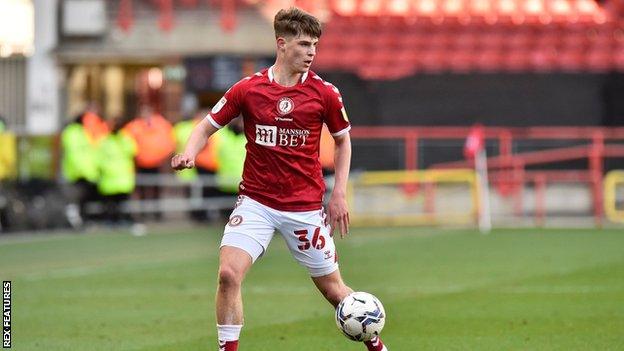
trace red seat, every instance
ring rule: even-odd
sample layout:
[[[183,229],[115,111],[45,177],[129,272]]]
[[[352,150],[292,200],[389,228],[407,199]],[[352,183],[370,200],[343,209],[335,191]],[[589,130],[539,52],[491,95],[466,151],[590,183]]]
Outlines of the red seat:
[[[381,66],[366,65],[358,70],[358,74],[362,79],[369,80],[376,80],[381,78],[385,76],[386,71],[385,67]]]
[[[421,53],[418,58],[418,66],[422,68],[424,71],[431,72],[438,72],[443,71],[448,69],[448,65],[447,61],[449,57],[449,53],[445,50],[428,50]]]
[[[613,56],[610,50],[593,50],[588,52],[585,58],[585,63],[588,70],[592,72],[606,72],[610,71],[613,67]]]
[[[449,53],[448,64],[451,71],[464,73],[472,71],[476,69],[476,56],[472,50],[457,50]]]
[[[529,57],[531,65],[534,70],[544,72],[552,71],[556,69],[558,65],[557,60],[557,51],[554,49],[545,49],[543,50],[534,50],[530,52]]]
[[[619,50],[615,52],[614,53],[612,58],[613,60],[613,67],[618,70],[620,71],[624,71],[624,50]]]
[[[585,61],[585,56],[583,51],[577,50],[565,50],[560,52],[556,55],[557,65],[559,70],[567,72],[579,72],[583,70],[586,66]]]
[[[516,49],[509,51],[505,52],[503,64],[505,69],[509,71],[516,72],[524,72],[530,70],[531,64],[529,54],[526,50],[522,49]]]
[[[410,64],[411,65],[415,65],[419,63],[419,60],[424,50],[412,49],[405,49],[400,51],[398,55],[401,62],[406,62]]]
[[[507,38],[506,45],[509,49],[524,50],[533,45],[534,38],[532,30],[525,28],[518,28],[515,32],[511,33],[509,37]]]
[[[546,8],[549,15],[551,19],[554,23],[566,23],[571,21],[573,14],[573,8],[568,0],[551,0],[546,3]]]
[[[561,37],[561,47],[571,50],[581,50],[587,47],[588,41],[588,37],[584,31],[578,32],[580,31],[570,31],[564,33]]]
[[[451,44],[453,40],[453,35],[442,31],[438,31],[430,34],[427,38],[426,44],[425,44],[427,48],[432,49],[443,49],[448,48]]]
[[[490,50],[499,49],[503,47],[506,42],[507,38],[501,31],[489,31],[479,36],[479,41],[478,46],[486,50]]]
[[[488,49],[480,52],[476,57],[475,64],[479,71],[488,72],[494,72],[503,70],[504,66],[504,56],[500,50],[494,49]]]
[[[458,50],[475,50],[479,42],[479,37],[480,33],[474,31],[468,29],[459,32],[451,37],[452,48],[453,47]]]
[[[561,34],[555,30],[544,30],[539,32],[536,36],[534,43],[535,47],[541,49],[547,49],[558,48],[561,44]]]

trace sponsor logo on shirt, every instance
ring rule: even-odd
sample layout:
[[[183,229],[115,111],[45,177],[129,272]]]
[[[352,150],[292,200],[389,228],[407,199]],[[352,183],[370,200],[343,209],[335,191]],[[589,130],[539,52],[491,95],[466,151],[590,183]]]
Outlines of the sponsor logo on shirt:
[[[287,97],[283,97],[278,100],[277,105],[277,109],[280,114],[283,115],[289,114],[294,108],[294,104],[293,100]]]
[[[277,134],[277,126],[256,125],[256,143],[260,145],[269,146],[276,146]]]
[[[260,145],[269,146],[296,147],[305,146],[308,138],[310,134],[309,130],[290,128],[279,128],[276,126],[256,125],[256,143]]]
[[[278,145],[283,146],[295,147],[300,146],[304,146],[309,135],[310,135],[310,131],[301,129],[285,128],[278,128]]]

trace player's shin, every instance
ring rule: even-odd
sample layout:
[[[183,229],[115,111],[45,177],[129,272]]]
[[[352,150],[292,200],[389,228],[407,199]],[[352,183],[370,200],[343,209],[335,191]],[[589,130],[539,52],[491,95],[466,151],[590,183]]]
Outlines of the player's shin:
[[[238,341],[242,327],[242,325],[217,325],[218,333],[219,351],[238,351]]]

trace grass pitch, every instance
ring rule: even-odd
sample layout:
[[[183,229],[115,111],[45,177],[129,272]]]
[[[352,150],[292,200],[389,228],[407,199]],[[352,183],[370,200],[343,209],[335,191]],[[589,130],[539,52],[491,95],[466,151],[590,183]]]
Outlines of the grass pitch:
[[[343,275],[354,289],[375,293],[384,303],[388,317],[383,337],[391,351],[436,350],[624,350],[624,230],[497,230],[487,236],[466,230],[443,231],[417,228],[361,229],[354,228],[349,239],[337,241]],[[144,237],[134,237],[126,233],[46,235],[0,238],[0,278],[13,281],[12,340],[14,350],[126,350],[131,351],[216,350],[214,308],[215,277],[221,226],[179,230],[159,230]],[[364,351],[363,345],[349,341],[340,334],[333,322],[333,310],[316,291],[305,270],[294,262],[280,237],[276,236],[268,252],[252,269],[244,285],[246,319],[241,338],[241,351]]]

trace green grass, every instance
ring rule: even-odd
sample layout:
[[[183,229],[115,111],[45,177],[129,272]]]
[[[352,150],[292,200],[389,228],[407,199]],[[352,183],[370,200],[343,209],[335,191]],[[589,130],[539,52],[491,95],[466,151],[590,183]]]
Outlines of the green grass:
[[[343,275],[353,289],[373,292],[384,302],[388,317],[383,336],[391,351],[441,350],[624,350],[624,230],[497,230],[487,237],[468,230],[443,231],[432,229],[394,228],[390,229],[353,229],[350,238],[337,241]],[[214,308],[215,277],[221,228],[206,227],[173,231],[161,230],[144,237],[133,237],[126,233],[113,233],[0,238],[0,278],[13,280],[13,350],[131,350],[135,351],[216,350]],[[338,332],[333,321],[333,311],[315,290],[305,270],[294,262],[281,239],[276,236],[266,256],[253,267],[244,285],[245,321],[241,342],[241,351],[337,351],[364,350],[363,346],[349,341]]]

